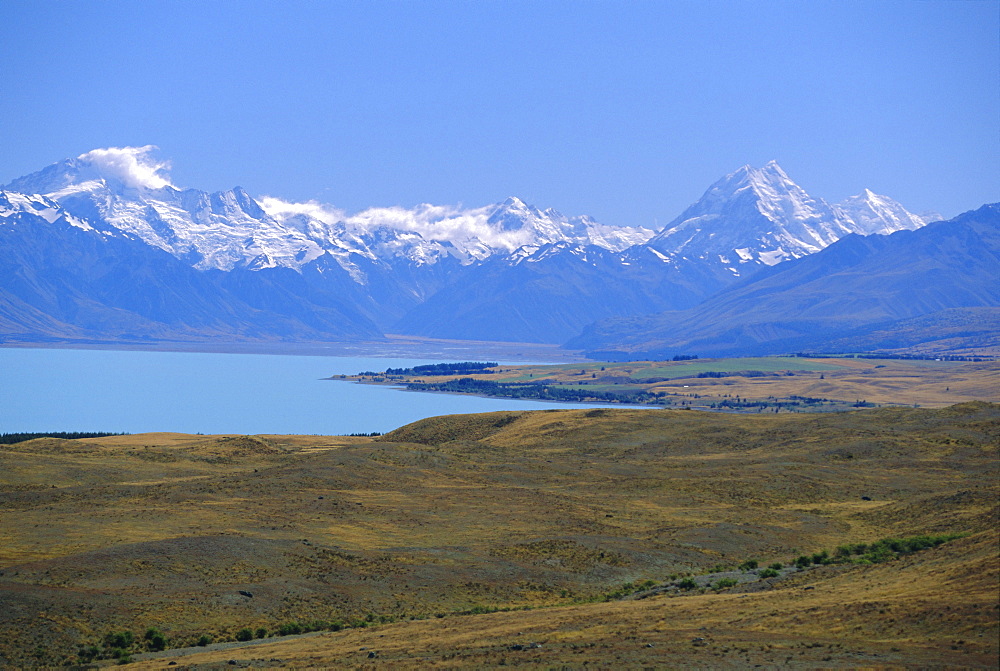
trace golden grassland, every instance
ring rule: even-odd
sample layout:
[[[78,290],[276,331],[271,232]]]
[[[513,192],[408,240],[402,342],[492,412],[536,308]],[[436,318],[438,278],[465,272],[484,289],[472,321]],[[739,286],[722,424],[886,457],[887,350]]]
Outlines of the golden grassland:
[[[200,635],[227,640],[243,627],[268,629],[293,621],[396,622],[233,650],[208,650],[176,660],[213,666],[233,660],[257,666],[500,666],[693,666],[738,668],[748,663],[853,666],[994,666],[997,652],[997,502],[1000,477],[1000,405],[978,402],[937,409],[887,408],[840,413],[743,415],[664,410],[605,409],[491,413],[426,419],[380,437],[134,435],[76,440],[40,439],[0,447],[0,659],[6,666],[59,665],[78,661],[77,650],[112,631],[160,628],[175,647],[193,645]],[[603,602],[622,583],[667,583],[671,576],[696,575],[754,558],[764,565],[848,543],[928,533],[965,533],[966,537],[883,565],[818,567],[770,582],[678,597],[672,592]],[[139,662],[164,669],[168,659]],[[458,612],[522,609],[464,616]]]
[[[395,376],[383,383],[444,381],[465,377],[503,383],[540,382],[582,391],[612,392],[639,391],[667,394],[672,406],[683,404],[702,409],[736,398],[751,402],[787,400],[796,397],[822,398],[848,405],[861,401],[880,404],[938,407],[977,400],[1000,402],[1000,362],[975,362],[887,359],[764,357],[733,359],[702,359],[676,362],[644,361],[621,363],[590,362],[573,364],[502,366],[487,374],[444,376]],[[698,373],[726,372],[723,378],[698,378]],[[372,376],[350,376],[345,379],[372,383]],[[762,377],[738,375],[742,371],[770,373]]]

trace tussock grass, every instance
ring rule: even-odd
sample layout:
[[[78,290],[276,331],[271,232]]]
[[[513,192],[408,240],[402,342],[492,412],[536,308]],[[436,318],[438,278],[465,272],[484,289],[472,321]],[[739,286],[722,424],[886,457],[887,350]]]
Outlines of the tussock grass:
[[[849,544],[877,545],[880,539],[968,533],[972,536],[871,566],[821,567],[806,573],[866,571],[884,599],[926,615],[947,603],[966,631],[992,621],[985,612],[957,609],[959,596],[978,591],[996,559],[978,541],[996,528],[1000,406],[971,402],[939,410],[890,408],[839,414],[750,416],[616,409],[499,413],[431,418],[380,437],[135,435],[76,440],[38,439],[0,449],[0,661],[12,666],[26,654],[49,666],[77,660],[79,646],[97,645],[108,632],[160,630],[171,645],[195,645],[203,634],[215,641],[234,640],[244,630],[274,632],[284,623],[341,623],[346,629],[332,636],[360,637],[359,628],[400,631],[399,650],[420,650],[443,663],[446,650],[415,635],[451,636],[430,625],[451,627],[469,656],[446,662],[467,666],[499,664],[498,652],[453,615],[464,612],[500,638],[532,626],[572,645],[608,645],[595,659],[609,661],[625,651],[615,618],[648,637],[662,618],[643,601],[600,604],[607,595],[672,576],[701,575],[717,565],[736,567],[752,556],[762,566]],[[830,627],[795,622],[802,578],[782,577],[781,597],[750,594],[758,605],[738,619],[726,593],[688,595],[663,632],[723,625],[745,633],[792,627],[801,637],[828,630],[851,642],[857,615],[845,616],[836,604],[874,598],[834,581],[830,598],[813,603]],[[929,632],[910,620],[885,632],[895,640]],[[354,664],[346,653],[330,653],[329,664]],[[911,582],[897,582],[894,573],[906,569]]]

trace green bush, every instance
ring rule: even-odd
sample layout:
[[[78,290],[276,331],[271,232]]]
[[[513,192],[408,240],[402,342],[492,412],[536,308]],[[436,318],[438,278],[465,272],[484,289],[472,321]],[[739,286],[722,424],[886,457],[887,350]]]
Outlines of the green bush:
[[[688,590],[695,589],[698,585],[693,579],[689,578],[685,578],[680,580],[677,585],[679,589]]]
[[[719,590],[734,586],[738,584],[738,580],[731,578],[722,578],[713,585],[714,589]]]
[[[104,645],[108,648],[115,648],[126,649],[132,646],[134,642],[134,634],[130,631],[124,631],[120,632],[112,632],[107,634],[104,638]]]
[[[151,651],[161,651],[166,649],[167,645],[167,640],[162,633],[157,632],[148,638],[148,646]]]
[[[802,555],[797,558],[794,563],[799,568],[806,568],[812,564],[812,557],[810,556]]]
[[[236,633],[236,640],[243,642],[252,640],[254,637],[253,631],[248,628],[243,628]]]
[[[212,638],[206,634],[202,634],[198,639],[196,645],[202,647],[207,646],[212,642]]]
[[[746,561],[739,565],[739,570],[744,571],[754,570],[758,568],[758,561],[754,559],[751,559]]]
[[[282,636],[293,635],[302,633],[302,628],[298,622],[288,622],[279,626],[278,630],[278,634]]]
[[[823,565],[832,563],[829,553],[825,550],[821,551],[812,555],[812,560],[813,564],[819,565]]]
[[[778,571],[782,569],[784,565],[780,562],[776,562],[771,564],[768,568],[772,570]]]
[[[776,570],[771,568],[767,568],[760,572],[759,576],[763,579],[764,578],[770,578],[779,576],[781,574]]]
[[[261,627],[256,630],[255,634],[256,638],[263,638],[267,637],[268,632],[266,628],[262,627]]]
[[[83,663],[88,663],[98,656],[100,651],[97,646],[93,645],[81,647],[78,652],[78,656]]]

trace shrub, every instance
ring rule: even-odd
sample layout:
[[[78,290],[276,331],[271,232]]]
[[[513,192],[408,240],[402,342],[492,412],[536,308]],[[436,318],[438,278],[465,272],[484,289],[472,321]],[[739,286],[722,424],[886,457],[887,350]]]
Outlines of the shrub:
[[[768,568],[776,571],[780,570],[783,568],[783,564],[780,562],[776,562],[771,564]]]
[[[734,586],[738,584],[737,580],[733,578],[723,578],[715,582],[714,589],[719,590]]]
[[[680,580],[677,585],[679,589],[688,590],[695,589],[698,585],[693,579],[689,578],[685,578]]]
[[[296,622],[288,622],[279,626],[278,630],[278,634],[282,636],[293,635],[302,633],[302,627]]]
[[[78,652],[78,656],[83,663],[87,663],[93,660],[100,652],[97,646],[91,645],[92,646],[81,647]]]
[[[206,634],[202,634],[197,641],[197,646],[203,647],[208,645],[212,642],[212,638]]]
[[[167,646],[167,640],[162,633],[157,632],[148,638],[148,646],[150,650],[157,651],[165,650]]]
[[[799,568],[806,568],[812,564],[812,557],[810,556],[803,555],[798,557],[795,561],[795,565]]]
[[[827,551],[823,550],[822,552],[816,553],[812,555],[812,562],[817,565],[830,564],[832,561]]]
[[[243,628],[237,632],[236,637],[236,641],[249,641],[254,638],[253,631],[248,628]]]
[[[760,578],[770,578],[779,576],[781,574],[776,570],[771,568],[767,568],[759,573]]]
[[[126,649],[132,646],[134,642],[134,634],[130,631],[123,631],[121,632],[112,632],[107,634],[104,639],[104,643],[105,647]]]
[[[739,565],[739,570],[743,571],[747,571],[759,568],[758,567],[758,561],[754,559],[751,559],[746,561]]]
[[[268,632],[266,628],[262,627],[261,627],[256,630],[255,634],[256,638],[263,638],[267,637]]]

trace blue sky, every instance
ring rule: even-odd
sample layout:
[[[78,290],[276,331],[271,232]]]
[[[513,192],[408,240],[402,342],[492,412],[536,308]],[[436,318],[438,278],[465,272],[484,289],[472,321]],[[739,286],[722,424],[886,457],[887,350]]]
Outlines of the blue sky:
[[[915,212],[933,208],[949,216],[1000,198],[1000,1],[757,2],[435,1],[387,2],[49,2],[5,0],[0,58],[0,183],[98,147],[156,144],[161,158],[171,161],[173,183],[214,191],[240,184],[252,193],[294,200],[316,199],[348,210],[425,202],[482,206],[514,194],[537,206],[592,216],[607,224],[663,225],[700,196],[712,181],[746,163],[758,166],[773,158],[808,192],[834,202],[867,188],[894,197]]]

